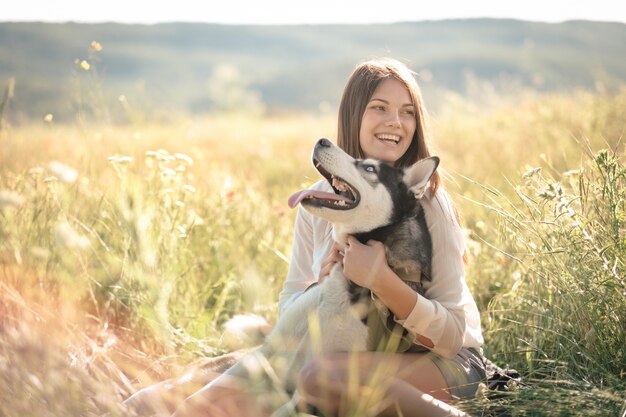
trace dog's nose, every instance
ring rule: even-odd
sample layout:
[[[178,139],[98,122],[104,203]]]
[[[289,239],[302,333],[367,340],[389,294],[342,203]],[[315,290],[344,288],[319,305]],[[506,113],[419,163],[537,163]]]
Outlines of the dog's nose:
[[[321,146],[326,147],[330,147],[332,146],[332,142],[329,140],[325,138],[322,138],[318,141],[318,145]]]

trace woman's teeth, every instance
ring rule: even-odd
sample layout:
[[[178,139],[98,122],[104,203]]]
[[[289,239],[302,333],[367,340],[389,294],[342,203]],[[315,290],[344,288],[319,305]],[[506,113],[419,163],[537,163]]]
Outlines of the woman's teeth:
[[[399,143],[400,139],[400,137],[396,135],[382,134],[378,134],[380,135],[376,135],[376,136],[378,139],[383,141],[395,143],[395,144]]]

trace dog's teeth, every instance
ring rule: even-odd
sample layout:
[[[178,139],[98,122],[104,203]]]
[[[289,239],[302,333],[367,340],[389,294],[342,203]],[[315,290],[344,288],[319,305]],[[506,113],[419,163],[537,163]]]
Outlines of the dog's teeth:
[[[340,191],[347,191],[350,189],[349,188],[346,183],[341,180],[340,180],[335,177],[333,177],[332,182],[332,186],[334,187]]]

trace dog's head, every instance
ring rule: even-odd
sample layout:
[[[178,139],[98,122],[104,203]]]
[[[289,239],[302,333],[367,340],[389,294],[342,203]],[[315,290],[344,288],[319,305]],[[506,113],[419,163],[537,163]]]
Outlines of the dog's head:
[[[373,159],[354,159],[327,139],[320,139],[315,146],[312,156],[313,164],[318,171],[332,186],[334,193],[310,190],[303,190],[292,195],[289,200],[289,205],[293,208],[299,203],[309,212],[333,223],[337,242],[343,243],[346,234],[354,234],[368,232],[391,224],[411,214],[417,199],[421,198],[428,182],[438,166],[439,158],[433,157],[422,159],[406,169],[397,168]]]

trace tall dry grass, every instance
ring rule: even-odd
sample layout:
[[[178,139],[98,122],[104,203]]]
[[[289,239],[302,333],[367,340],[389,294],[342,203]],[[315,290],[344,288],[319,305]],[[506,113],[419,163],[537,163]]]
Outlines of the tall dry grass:
[[[308,160],[312,145],[319,136],[334,137],[335,122],[331,117],[222,115],[164,125],[137,123],[121,126],[89,124],[58,126],[54,123],[4,128],[0,135],[0,312],[0,361],[0,415],[121,415],[120,400],[137,388],[172,374],[194,358],[219,354],[227,349],[221,338],[221,324],[234,313],[253,312],[274,320],[277,314],[276,301],[288,266],[294,213],[284,203],[291,192],[318,179]],[[499,399],[477,400],[461,405],[479,415],[615,415],[623,411],[624,374],[626,367],[624,320],[626,289],[624,282],[624,148],[621,142],[626,110],[626,92],[610,95],[579,92],[568,95],[526,98],[517,104],[500,103],[482,111],[457,101],[432,116],[435,147],[448,174],[447,185],[462,214],[471,257],[466,277],[482,310],[488,356],[521,370],[529,386]]]

